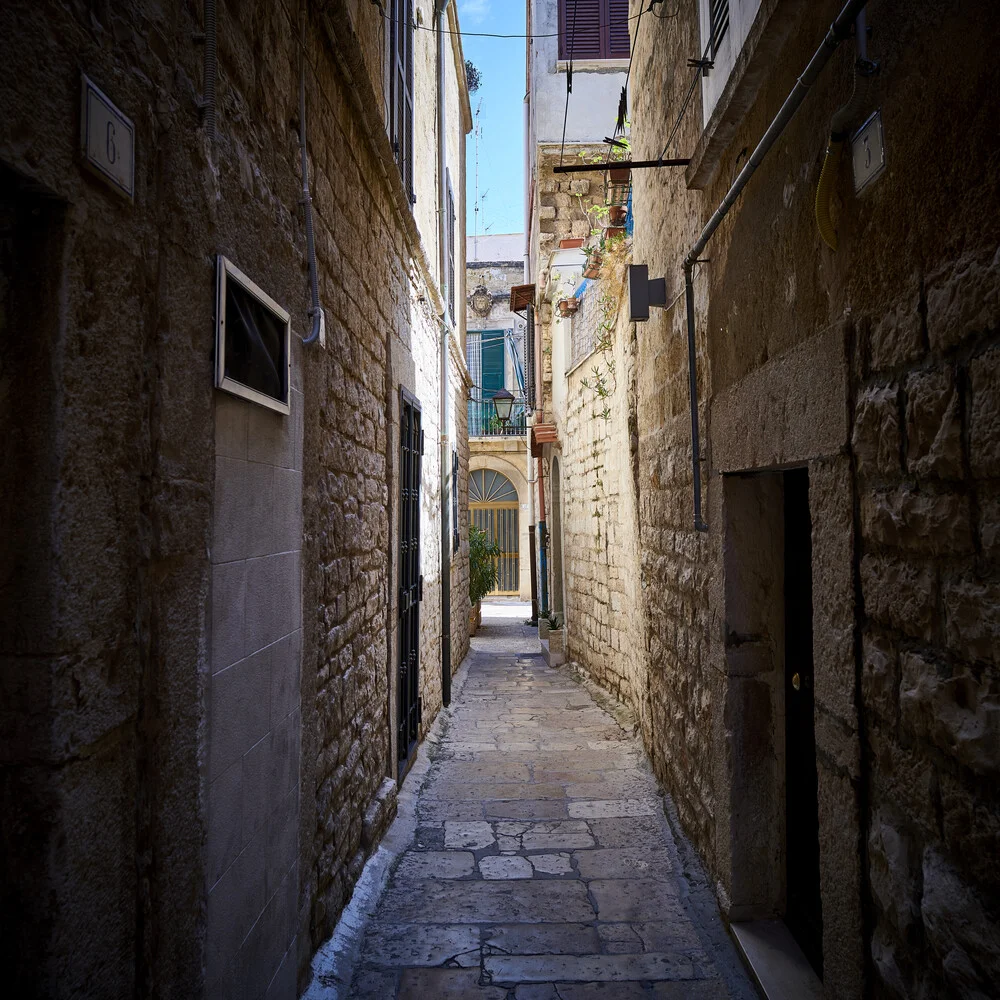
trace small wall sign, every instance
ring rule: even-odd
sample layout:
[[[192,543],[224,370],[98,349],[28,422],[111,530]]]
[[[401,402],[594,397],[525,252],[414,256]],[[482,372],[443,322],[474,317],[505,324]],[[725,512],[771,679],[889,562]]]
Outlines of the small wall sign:
[[[134,196],[134,140],[135,132],[133,124],[84,73],[82,79],[81,128],[81,147],[84,164],[94,173],[109,183],[111,187],[131,200]]]
[[[884,170],[886,165],[884,141],[880,110],[876,110],[854,135],[851,140],[855,193],[859,194],[873,182]]]

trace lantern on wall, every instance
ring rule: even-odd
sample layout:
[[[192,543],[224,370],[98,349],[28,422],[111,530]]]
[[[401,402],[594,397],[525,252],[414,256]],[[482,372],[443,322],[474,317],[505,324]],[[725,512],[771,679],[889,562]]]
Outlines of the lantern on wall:
[[[503,426],[507,426],[510,421],[512,408],[514,401],[514,397],[506,388],[501,388],[494,393],[493,398],[493,402],[497,417]]]

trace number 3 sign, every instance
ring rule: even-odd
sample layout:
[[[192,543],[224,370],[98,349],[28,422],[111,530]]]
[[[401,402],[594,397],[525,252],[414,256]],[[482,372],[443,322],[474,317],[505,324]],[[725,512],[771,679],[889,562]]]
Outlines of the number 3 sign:
[[[82,75],[81,142],[84,164],[93,172],[108,182],[116,190],[131,200],[134,195],[134,125],[87,76]]]

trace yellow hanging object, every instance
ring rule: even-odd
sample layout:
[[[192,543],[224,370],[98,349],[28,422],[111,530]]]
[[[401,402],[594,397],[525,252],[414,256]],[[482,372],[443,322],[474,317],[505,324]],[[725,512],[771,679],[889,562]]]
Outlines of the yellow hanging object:
[[[830,211],[844,141],[831,139],[826,152],[816,192],[815,203],[815,215],[821,238],[831,250],[836,251],[838,247],[837,234],[832,223]]]

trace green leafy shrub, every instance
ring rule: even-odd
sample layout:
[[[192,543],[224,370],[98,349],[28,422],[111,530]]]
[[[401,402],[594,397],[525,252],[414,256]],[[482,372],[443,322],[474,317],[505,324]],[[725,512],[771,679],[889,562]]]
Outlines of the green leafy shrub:
[[[498,562],[500,554],[499,545],[484,531],[474,525],[470,525],[470,601],[474,605],[484,598],[496,587],[498,579]]]

